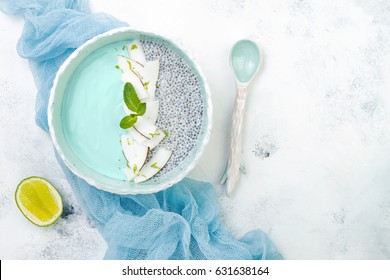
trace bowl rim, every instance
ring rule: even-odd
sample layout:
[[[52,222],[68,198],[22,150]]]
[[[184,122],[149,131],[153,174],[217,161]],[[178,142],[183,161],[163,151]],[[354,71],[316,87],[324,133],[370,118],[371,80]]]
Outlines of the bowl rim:
[[[181,43],[163,34],[129,27],[120,27],[108,31],[95,36],[84,43],[73,52],[62,64],[56,74],[50,93],[47,111],[49,131],[54,147],[62,160],[72,173],[85,181],[90,185],[104,191],[119,194],[149,194],[158,192],[168,188],[179,182],[195,167],[203,153],[211,135],[213,117],[212,119],[213,112],[210,89],[206,78],[198,63],[194,60],[192,55],[184,49]],[[206,102],[207,118],[208,123],[201,143],[198,151],[195,155],[194,159],[179,175],[168,181],[157,184],[149,189],[137,189],[135,192],[132,187],[127,190],[123,189],[117,190],[116,188],[105,185],[88,176],[84,176],[72,163],[68,161],[57,140],[53,123],[54,101],[59,81],[69,65],[82,51],[102,38],[109,37],[118,33],[125,33],[128,32],[134,32],[149,36],[162,38],[174,46],[189,58],[192,64],[193,68],[197,71],[200,78],[203,81],[205,98]]]

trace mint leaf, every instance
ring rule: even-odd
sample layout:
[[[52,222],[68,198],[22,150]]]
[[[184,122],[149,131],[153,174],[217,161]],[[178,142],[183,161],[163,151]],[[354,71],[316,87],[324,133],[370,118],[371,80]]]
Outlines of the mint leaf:
[[[157,166],[157,162],[156,162],[152,164],[151,167],[157,169],[159,169],[160,171],[161,168]]]
[[[140,104],[141,103],[132,84],[128,82],[127,82],[124,87],[123,96],[124,101],[129,110],[134,111],[132,112],[138,113],[138,107]]]
[[[132,84],[128,82],[127,82],[124,87],[123,95],[124,101],[129,110],[130,110],[135,113],[136,113],[140,116],[144,115],[144,114],[146,110],[146,103],[141,103],[140,99],[139,99],[135,90]]]
[[[146,110],[146,103],[141,103],[140,99],[138,97],[133,85],[131,83],[127,82],[124,87],[123,94],[123,98],[126,105],[128,109],[135,113],[128,116],[126,116],[121,120],[120,125],[121,128],[126,129],[131,127],[137,122],[138,116],[141,116],[145,114]]]
[[[127,129],[131,127],[137,122],[138,116],[134,114],[130,114],[132,115],[126,116],[120,121],[120,127],[123,129]]]
[[[127,62],[130,70],[133,70],[133,67],[130,61],[128,59]]]
[[[119,70],[123,73],[123,71],[118,64],[117,66],[116,64],[115,68]]]
[[[146,103],[140,103],[137,108],[137,111],[136,111],[139,116],[143,116],[146,111]]]
[[[156,133],[149,133],[149,134],[152,138],[156,136],[159,136],[161,134],[157,131],[159,131],[157,128]]]
[[[146,91],[147,89],[148,91],[148,86],[150,82],[148,81],[144,83],[143,84],[143,85]]]

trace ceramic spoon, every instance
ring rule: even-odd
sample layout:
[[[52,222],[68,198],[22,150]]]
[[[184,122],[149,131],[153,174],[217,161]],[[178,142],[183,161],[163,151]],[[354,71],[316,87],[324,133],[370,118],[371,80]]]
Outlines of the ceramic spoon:
[[[241,159],[242,149],[242,130],[245,113],[245,106],[248,86],[259,69],[262,61],[260,51],[256,43],[250,40],[239,40],[232,48],[230,55],[230,64],[234,74],[236,82],[237,91],[235,103],[233,111],[232,120],[231,140],[230,147],[230,152],[226,170],[224,175],[221,180],[221,185],[227,181],[227,195],[231,194],[240,177],[240,172],[245,174],[245,169]]]

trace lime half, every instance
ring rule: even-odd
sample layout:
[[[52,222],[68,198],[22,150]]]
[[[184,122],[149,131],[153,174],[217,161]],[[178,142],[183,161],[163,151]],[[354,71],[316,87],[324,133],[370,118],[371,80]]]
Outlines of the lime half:
[[[15,192],[15,200],[18,207],[23,214],[29,221],[38,226],[45,227],[51,225],[56,222],[63,212],[63,205],[62,198],[57,189],[48,181],[40,177],[33,176],[25,179],[20,182]]]

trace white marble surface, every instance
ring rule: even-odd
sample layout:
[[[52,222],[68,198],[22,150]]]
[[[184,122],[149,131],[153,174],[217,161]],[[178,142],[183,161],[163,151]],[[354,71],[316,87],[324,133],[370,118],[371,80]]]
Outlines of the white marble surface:
[[[236,40],[247,37],[257,40],[264,51],[264,66],[250,90],[244,148],[247,172],[234,196],[230,198],[220,197],[224,223],[238,237],[251,229],[260,228],[267,232],[287,259],[390,259],[390,2],[375,0],[338,1],[280,0],[269,1],[239,0],[190,1],[176,0],[158,1],[90,0],[93,12],[106,12],[130,23],[132,27],[164,33],[179,41],[191,52],[206,74],[211,88],[214,105],[214,129],[210,142],[200,163],[192,173],[192,177],[217,183],[222,172],[227,150],[230,119],[235,89],[228,63],[229,49]],[[36,91],[27,61],[18,57],[15,46],[23,25],[22,19],[0,14],[0,259],[101,259],[104,253],[106,245],[97,231],[84,215],[55,159],[49,137],[34,124],[34,99]],[[14,189],[22,178],[36,174],[49,179],[62,191],[70,214],[52,227],[43,229],[33,226],[19,212],[13,200]]]

